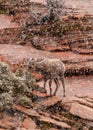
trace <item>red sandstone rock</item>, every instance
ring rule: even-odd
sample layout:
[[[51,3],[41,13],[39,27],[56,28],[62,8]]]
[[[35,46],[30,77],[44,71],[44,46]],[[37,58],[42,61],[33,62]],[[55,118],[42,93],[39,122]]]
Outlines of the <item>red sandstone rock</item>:
[[[46,117],[42,116],[41,118],[40,116],[40,121],[41,121],[53,124],[56,126],[63,128],[65,128],[70,129],[71,127],[67,124],[63,122],[57,121],[49,117]]]
[[[88,107],[84,105],[82,105],[78,103],[73,103],[70,110],[70,113],[76,116],[78,116],[84,119],[91,120],[93,120],[93,108]]]
[[[39,103],[41,104],[45,107],[47,107],[45,108],[49,107],[53,106],[59,102],[63,101],[62,100],[61,98],[56,97],[52,96],[54,97],[49,97],[49,98]]]
[[[15,105],[14,104],[13,108],[29,116],[35,117],[39,117],[39,114],[35,111],[32,109],[28,109],[24,107]]]
[[[22,122],[20,121],[19,123],[19,120],[15,117],[16,116],[12,117],[7,114],[2,114],[4,115],[2,119],[0,119],[0,127],[4,129],[7,129],[20,127],[20,125],[18,125]],[[20,118],[21,118],[21,117],[20,116]]]
[[[29,130],[33,129],[31,130],[36,130],[36,125],[34,121],[30,118],[26,118],[22,124],[22,125],[25,129]]]
[[[45,93],[42,93],[37,91],[33,91],[30,93],[34,96],[38,98],[42,98],[49,97],[49,95]]]

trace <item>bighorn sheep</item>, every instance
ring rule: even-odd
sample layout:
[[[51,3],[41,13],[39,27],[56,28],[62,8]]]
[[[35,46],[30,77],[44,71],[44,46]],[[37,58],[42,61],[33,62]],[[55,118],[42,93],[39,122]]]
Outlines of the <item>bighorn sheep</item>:
[[[27,64],[27,70],[31,72],[36,71],[40,72],[43,76],[44,82],[44,87],[46,91],[46,83],[49,78],[49,82],[50,94],[52,97],[52,91],[51,84],[52,86],[52,81],[53,79],[56,85],[56,88],[53,94],[54,95],[56,95],[57,89],[58,91],[59,83],[59,79],[61,80],[63,87],[63,96],[65,96],[65,88],[64,77],[65,67],[62,61],[58,59],[45,59],[47,58],[43,59],[39,60],[41,59],[30,59]]]

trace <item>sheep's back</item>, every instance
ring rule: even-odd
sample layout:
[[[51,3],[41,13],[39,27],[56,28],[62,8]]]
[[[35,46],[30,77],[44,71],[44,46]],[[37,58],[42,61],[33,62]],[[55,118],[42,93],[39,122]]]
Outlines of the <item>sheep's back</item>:
[[[64,73],[65,67],[61,60],[57,59],[45,59],[41,61],[41,63],[40,61],[38,65],[39,69],[43,70],[40,72],[44,75],[48,76],[57,77],[62,74]]]

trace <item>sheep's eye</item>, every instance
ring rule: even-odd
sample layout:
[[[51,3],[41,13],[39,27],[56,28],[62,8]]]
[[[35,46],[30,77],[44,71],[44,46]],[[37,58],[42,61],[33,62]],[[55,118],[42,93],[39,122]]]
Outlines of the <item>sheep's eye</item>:
[[[30,67],[27,68],[31,69],[31,65]]]

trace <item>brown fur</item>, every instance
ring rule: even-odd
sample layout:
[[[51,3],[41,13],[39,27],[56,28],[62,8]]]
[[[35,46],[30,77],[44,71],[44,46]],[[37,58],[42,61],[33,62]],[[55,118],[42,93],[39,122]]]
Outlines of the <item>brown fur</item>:
[[[53,79],[56,85],[56,88],[53,94],[54,95],[56,95],[57,89],[58,91],[59,84],[59,80],[61,80],[63,87],[63,96],[65,96],[65,88],[64,77],[65,67],[62,61],[58,59],[30,59],[28,62],[27,66],[27,70],[31,72],[36,71],[40,72],[43,76],[44,82],[44,87],[46,90],[46,83],[49,78],[49,85],[50,91],[50,95],[52,95],[52,91],[51,84],[52,86],[52,81]]]

